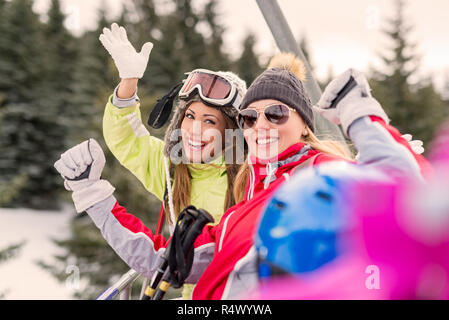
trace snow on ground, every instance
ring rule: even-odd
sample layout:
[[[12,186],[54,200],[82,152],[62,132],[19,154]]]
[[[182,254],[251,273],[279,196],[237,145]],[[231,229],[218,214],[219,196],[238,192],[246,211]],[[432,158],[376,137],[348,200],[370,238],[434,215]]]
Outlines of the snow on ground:
[[[18,243],[24,240],[27,241],[22,247],[18,255],[5,262],[0,263],[0,294],[5,293],[4,299],[22,299],[26,300],[37,299],[73,299],[74,290],[63,282],[59,282],[48,272],[35,263],[38,259],[49,263],[53,261],[53,255],[62,251],[53,243],[50,238],[65,239],[70,235],[69,223],[74,213],[73,206],[67,206],[61,212],[49,211],[36,211],[28,209],[12,209],[0,208],[0,250],[4,249],[10,245]]]

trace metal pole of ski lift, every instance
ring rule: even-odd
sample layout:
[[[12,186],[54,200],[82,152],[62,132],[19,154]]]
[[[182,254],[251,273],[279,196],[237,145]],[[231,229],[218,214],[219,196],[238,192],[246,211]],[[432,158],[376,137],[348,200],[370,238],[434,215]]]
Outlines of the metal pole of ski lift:
[[[111,300],[116,298],[119,294],[120,300],[129,300],[131,296],[131,287],[133,283],[140,275],[136,270],[130,269],[127,273],[123,274],[121,278],[115,283],[96,298],[96,300]]]
[[[296,41],[277,1],[275,0],[256,0],[256,2],[259,7],[278,47],[281,52],[293,52],[297,57],[303,61],[307,71],[307,80],[304,84],[313,105],[320,99],[322,92],[313,74],[309,63],[305,57],[300,47]],[[331,138],[345,143],[344,137],[340,128],[326,119],[316,112],[314,110],[315,125],[317,133],[317,136]]]
[[[131,284],[130,284],[126,286],[120,294],[120,295],[119,299],[122,300],[130,300],[131,298]]]

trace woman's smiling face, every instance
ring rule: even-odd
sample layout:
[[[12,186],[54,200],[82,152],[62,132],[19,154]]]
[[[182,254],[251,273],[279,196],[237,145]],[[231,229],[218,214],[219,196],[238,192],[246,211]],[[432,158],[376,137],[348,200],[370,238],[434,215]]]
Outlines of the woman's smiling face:
[[[257,121],[253,127],[244,130],[244,135],[248,145],[249,152],[254,156],[260,159],[270,159],[277,156],[289,147],[301,141],[303,133],[306,127],[305,123],[299,115],[299,114],[292,109],[288,118],[287,122],[280,125],[274,124],[267,120],[263,113],[263,110],[270,105],[281,104],[286,105],[278,100],[268,99],[264,99],[253,102],[249,105],[247,109],[254,109],[259,112]]]
[[[217,153],[223,150],[226,125],[226,121],[222,112],[215,108],[207,106],[204,103],[196,101],[189,105],[186,111],[183,119],[181,123],[183,149],[186,158],[191,162],[195,163],[206,162],[218,155]]]

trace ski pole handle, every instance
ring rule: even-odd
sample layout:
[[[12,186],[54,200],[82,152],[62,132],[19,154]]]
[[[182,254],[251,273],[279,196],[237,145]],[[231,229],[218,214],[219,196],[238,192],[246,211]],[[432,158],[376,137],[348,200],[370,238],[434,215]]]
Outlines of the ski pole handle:
[[[206,211],[202,209],[198,209],[198,213],[197,220],[193,223],[191,228],[187,234],[185,239],[183,243],[183,251],[185,252],[190,249],[197,237],[201,234],[202,230],[206,224],[211,223],[215,222],[214,221],[213,217]]]
[[[329,108],[336,108],[337,104],[355,87],[357,86],[357,83],[353,77],[351,75],[348,81],[342,89],[338,92],[337,96],[332,102]]]
[[[164,274],[167,274],[168,258],[172,249],[172,245],[173,241],[171,241],[167,248],[162,258],[163,260],[157,270],[152,279],[150,283],[146,288],[143,295],[142,300],[151,300],[155,294],[157,288],[159,284],[163,278]],[[177,235],[179,231],[180,239],[183,240],[197,217],[196,211],[190,210],[188,206],[178,217],[175,230],[176,230]]]
[[[189,214],[196,215],[196,219],[191,226],[183,238],[181,243],[184,256],[187,256],[191,250],[196,239],[201,233],[205,225],[209,223],[213,223],[214,221],[213,217],[206,211],[202,209],[197,209],[193,207],[187,209],[187,211],[191,211]],[[174,271],[180,271],[178,270],[171,270],[170,266],[169,264],[168,270],[165,274],[159,287],[154,293],[153,300],[162,300],[165,294],[171,285],[172,277]],[[191,264],[188,268],[188,272],[190,272]],[[184,279],[182,279],[181,286],[182,284]]]

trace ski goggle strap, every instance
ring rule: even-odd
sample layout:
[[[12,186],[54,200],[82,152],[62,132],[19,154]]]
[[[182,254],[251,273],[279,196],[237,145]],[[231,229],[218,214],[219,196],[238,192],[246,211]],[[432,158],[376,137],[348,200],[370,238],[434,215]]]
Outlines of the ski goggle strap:
[[[179,97],[182,99],[188,99],[194,92],[196,90],[203,101],[218,106],[226,106],[231,105],[237,108],[240,105],[241,99],[238,95],[236,87],[228,80],[217,73],[204,69],[197,69],[190,72],[179,93]]]
[[[160,99],[159,98],[156,105],[153,109],[149,116],[148,123],[151,127],[158,129],[162,127],[167,121],[172,111],[173,105],[174,100],[179,91],[181,87],[182,83],[179,83],[170,89],[170,91]]]

